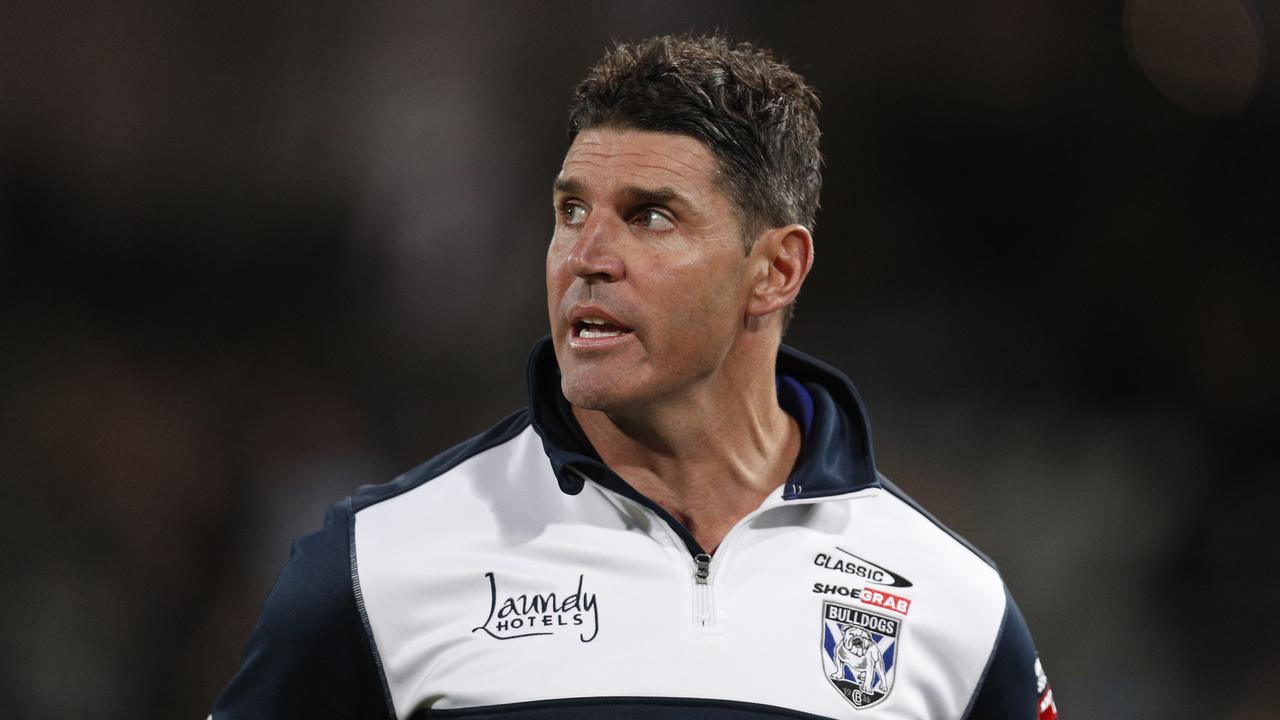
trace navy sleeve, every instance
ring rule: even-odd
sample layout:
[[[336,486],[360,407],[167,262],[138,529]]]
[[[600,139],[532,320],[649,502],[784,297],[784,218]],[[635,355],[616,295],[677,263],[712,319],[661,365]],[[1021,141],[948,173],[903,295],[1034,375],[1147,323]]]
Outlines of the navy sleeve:
[[[1057,716],[1051,691],[1044,675],[1027,624],[1006,587],[1006,606],[1002,625],[986,669],[964,716],[965,720],[1054,720]]]
[[[295,541],[291,555],[270,594],[242,658],[240,669],[216,702],[212,715],[213,720],[352,718],[388,718],[392,715],[374,650],[365,627],[352,574],[351,511],[349,499],[330,507],[323,530]]]

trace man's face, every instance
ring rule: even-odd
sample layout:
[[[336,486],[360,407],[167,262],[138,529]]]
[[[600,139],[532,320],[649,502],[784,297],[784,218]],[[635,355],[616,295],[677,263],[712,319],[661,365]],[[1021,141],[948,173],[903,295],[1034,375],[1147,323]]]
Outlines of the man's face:
[[[715,181],[719,165],[701,142],[685,136],[632,130],[598,129],[580,132],[569,149],[555,184],[556,225],[546,261],[548,305],[552,335],[566,398],[577,407],[602,411],[624,410],[682,397],[717,375],[743,323],[750,286],[749,267],[733,205]]]

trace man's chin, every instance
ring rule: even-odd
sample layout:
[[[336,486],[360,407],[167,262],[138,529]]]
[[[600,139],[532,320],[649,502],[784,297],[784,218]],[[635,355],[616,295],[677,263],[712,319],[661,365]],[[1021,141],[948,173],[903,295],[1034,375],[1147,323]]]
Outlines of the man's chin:
[[[578,408],[586,410],[607,411],[617,403],[617,387],[613,384],[562,376],[561,387],[562,392],[569,403]]]
[[[561,390],[567,400],[576,407],[589,410],[607,410],[625,394],[630,368],[622,367],[616,358],[581,358],[572,353],[557,353],[561,378]]]
[[[562,370],[561,381],[561,391],[570,403],[580,409],[610,413],[623,412],[645,403],[648,396],[647,387],[640,370],[629,368],[611,372],[615,368],[589,367],[572,367],[566,372]]]

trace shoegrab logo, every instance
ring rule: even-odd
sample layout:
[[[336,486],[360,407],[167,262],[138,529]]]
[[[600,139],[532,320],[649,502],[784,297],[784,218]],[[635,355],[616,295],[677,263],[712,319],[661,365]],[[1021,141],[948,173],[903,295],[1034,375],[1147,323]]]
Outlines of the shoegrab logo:
[[[911,603],[910,599],[892,594],[885,591],[874,590],[870,588],[853,588],[841,585],[816,582],[812,584],[812,593],[834,595],[855,599],[865,604],[885,608],[905,615],[909,613]]]
[[[592,642],[599,632],[597,594],[584,591],[584,576],[580,574],[575,588],[569,592],[524,593],[509,595],[499,592],[497,581],[493,572],[486,572],[491,598],[488,616],[483,624],[472,629],[472,632],[483,631],[495,639],[502,640],[553,635],[568,632],[576,632],[581,642]]]
[[[912,587],[912,583],[903,577],[883,567],[862,558],[842,548],[835,548],[840,554],[817,553],[813,560],[814,565],[827,569],[852,575],[872,584],[896,587]]]

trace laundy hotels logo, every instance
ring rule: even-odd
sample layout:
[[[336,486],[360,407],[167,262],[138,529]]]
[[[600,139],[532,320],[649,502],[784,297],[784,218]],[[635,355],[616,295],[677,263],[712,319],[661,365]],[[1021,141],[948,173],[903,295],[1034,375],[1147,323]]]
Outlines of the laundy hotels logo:
[[[599,632],[599,612],[596,594],[584,591],[584,576],[580,574],[575,587],[567,592],[551,592],[510,594],[500,593],[494,572],[485,572],[489,584],[490,600],[488,615],[483,624],[472,629],[472,633],[482,631],[499,641],[575,632],[581,642],[592,642]]]
[[[821,640],[823,667],[828,680],[837,691],[857,709],[864,709],[882,702],[891,692],[896,674],[902,625],[901,620],[824,600],[822,607],[822,627]]]

